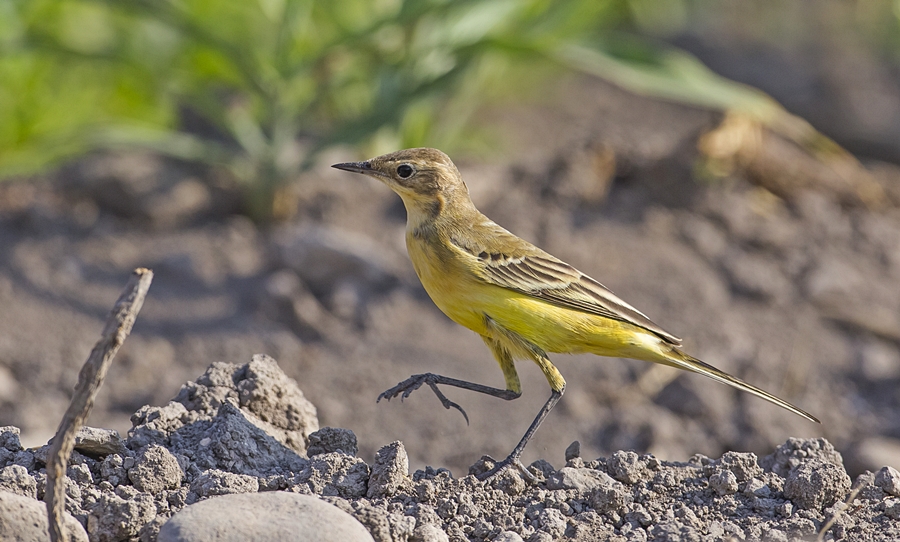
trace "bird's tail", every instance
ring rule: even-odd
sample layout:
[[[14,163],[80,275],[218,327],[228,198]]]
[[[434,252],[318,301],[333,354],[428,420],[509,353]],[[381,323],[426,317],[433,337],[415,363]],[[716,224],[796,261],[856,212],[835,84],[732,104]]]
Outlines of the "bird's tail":
[[[716,368],[698,359],[688,355],[673,347],[665,363],[674,367],[703,375],[719,382],[749,393],[766,400],[813,422],[821,423],[818,419],[805,411],[757,387],[747,383]]]

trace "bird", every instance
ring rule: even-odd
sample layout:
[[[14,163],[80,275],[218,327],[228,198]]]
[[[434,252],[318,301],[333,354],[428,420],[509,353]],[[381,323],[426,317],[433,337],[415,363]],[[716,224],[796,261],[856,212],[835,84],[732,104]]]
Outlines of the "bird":
[[[363,161],[333,164],[333,168],[366,175],[384,183],[400,196],[408,215],[405,236],[409,257],[422,285],[437,307],[455,322],[479,334],[504,373],[505,390],[432,373],[415,374],[382,393],[377,399],[405,398],[424,385],[430,387],[446,409],[455,408],[469,421],[463,408],[446,397],[438,386],[451,386],[513,401],[523,392],[515,365],[516,360],[531,360],[541,369],[552,392],[510,455],[479,476],[483,481],[514,465],[528,478],[532,477],[519,458],[535,432],[564,394],[567,382],[548,357],[549,353],[583,353],[648,361],[699,374],[764,399],[813,422],[821,423],[814,416],[782,399],[726,373],[682,351],[682,339],[663,329],[594,279],[495,223],[476,208],[458,169],[444,152],[431,148],[404,149]]]

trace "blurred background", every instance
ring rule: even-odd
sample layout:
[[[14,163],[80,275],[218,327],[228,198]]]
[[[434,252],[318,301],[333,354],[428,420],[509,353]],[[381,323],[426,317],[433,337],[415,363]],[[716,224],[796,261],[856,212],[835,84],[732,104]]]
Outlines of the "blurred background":
[[[566,446],[579,439],[585,458],[628,448],[674,461],[735,450],[766,454],[789,437],[826,437],[840,449],[852,474],[900,462],[900,4],[895,0],[760,2],[689,0],[238,0],[0,0],[0,425],[20,426],[26,446],[46,443],[62,415],[81,367],[131,269],[150,266],[156,275],[136,328],[112,367],[89,424],[128,432],[130,415],[143,404],[163,404],[215,360],[245,364],[253,353],[270,353],[318,407],[320,424],[349,428],[358,434],[363,458],[395,439],[405,442],[413,467],[448,467],[459,477],[484,453],[504,458],[550,393],[538,368],[519,363],[525,395],[513,403],[452,389],[447,396],[467,408],[471,425],[423,391],[405,401],[375,404],[377,394],[414,373],[429,371],[500,387],[503,377],[478,337],[443,317],[420,287],[404,251],[405,210],[396,196],[373,180],[332,170],[328,165],[415,146],[436,146],[455,158],[479,208],[502,225],[598,279],[674,334],[697,356],[795,403],[822,419],[821,427],[701,377],[638,362],[583,356],[554,357],[569,384],[566,395],[525,452],[526,463],[541,457],[561,467]]]

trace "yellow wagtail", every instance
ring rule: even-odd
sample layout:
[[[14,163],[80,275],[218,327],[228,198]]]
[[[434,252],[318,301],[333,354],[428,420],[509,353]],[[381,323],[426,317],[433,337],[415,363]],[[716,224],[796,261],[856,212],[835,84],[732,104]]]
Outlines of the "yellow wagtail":
[[[436,305],[452,320],[479,334],[492,352],[504,374],[506,389],[495,388],[430,373],[415,375],[381,394],[378,399],[405,396],[427,383],[446,408],[456,408],[468,418],[460,406],[446,398],[436,385],[445,384],[509,400],[519,398],[522,388],[513,362],[517,359],[531,359],[541,368],[553,391],[511,454],[482,476],[482,480],[513,464],[529,475],[519,458],[529,440],[562,395],[567,384],[546,353],[584,353],[649,361],[697,373],[765,399],[811,421],[819,422],[814,416],[769,393],[744,382],[680,350],[681,340],[657,325],[597,281],[501,227],[477,210],[456,167],[445,153],[435,149],[421,148],[398,151],[361,162],[341,163],[331,167],[375,177],[400,195],[407,211],[406,243],[411,261],[422,284]]]

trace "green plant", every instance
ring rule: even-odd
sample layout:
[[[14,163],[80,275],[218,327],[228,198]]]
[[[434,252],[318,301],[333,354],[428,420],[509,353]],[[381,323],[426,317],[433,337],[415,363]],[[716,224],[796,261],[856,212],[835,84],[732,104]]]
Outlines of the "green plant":
[[[750,110],[766,121],[789,118],[775,102],[763,94],[715,76],[689,56],[620,32],[647,22],[646,2],[625,0],[0,0],[0,177],[28,175],[95,149],[142,148],[220,168],[245,187],[247,213],[264,222],[278,214],[278,192],[301,174],[321,150],[338,143],[376,146],[373,152],[426,144],[450,149],[475,142],[467,130],[472,115],[491,97],[516,95],[523,75],[536,70],[545,77],[569,69],[603,76],[631,90],[726,109]],[[683,2],[671,0],[666,4],[678,14]]]

